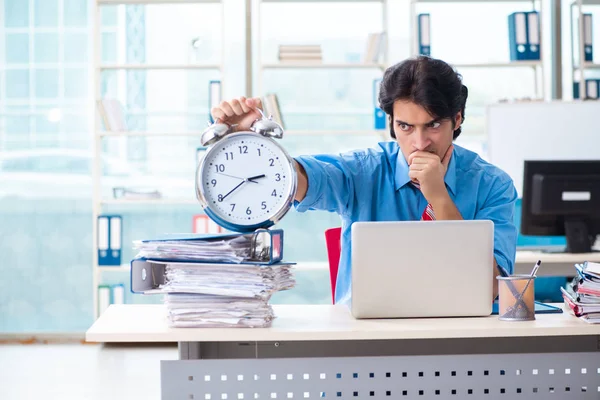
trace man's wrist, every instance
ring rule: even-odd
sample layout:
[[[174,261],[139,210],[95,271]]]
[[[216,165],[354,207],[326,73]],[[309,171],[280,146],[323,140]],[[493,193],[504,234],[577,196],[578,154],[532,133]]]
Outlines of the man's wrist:
[[[436,220],[462,220],[463,218],[458,209],[446,191],[445,195],[434,199],[430,202],[434,212]]]
[[[447,190],[445,188],[444,192],[437,196],[432,198],[427,201],[430,203],[434,210],[436,209],[440,209],[441,210],[446,208],[450,206],[454,206],[454,204]]]

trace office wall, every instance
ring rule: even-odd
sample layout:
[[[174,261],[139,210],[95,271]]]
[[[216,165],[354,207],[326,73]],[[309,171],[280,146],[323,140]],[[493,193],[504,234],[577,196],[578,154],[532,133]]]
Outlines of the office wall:
[[[600,137],[597,124],[600,107],[597,102],[571,102],[554,101],[550,102],[515,103],[509,104],[495,104],[488,106],[486,119],[487,149],[489,161],[506,171],[514,180],[519,196],[522,192],[523,172],[523,164],[525,160],[569,160],[600,159]]]

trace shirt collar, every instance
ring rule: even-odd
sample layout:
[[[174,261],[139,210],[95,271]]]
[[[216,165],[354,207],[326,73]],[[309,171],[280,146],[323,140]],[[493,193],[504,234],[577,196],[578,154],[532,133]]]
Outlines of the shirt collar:
[[[395,177],[395,190],[398,190],[408,183],[410,182],[409,173],[409,167],[403,154],[398,147]],[[447,171],[444,178],[445,183],[453,195],[455,195],[456,183],[456,170],[457,146],[454,144],[454,148]]]

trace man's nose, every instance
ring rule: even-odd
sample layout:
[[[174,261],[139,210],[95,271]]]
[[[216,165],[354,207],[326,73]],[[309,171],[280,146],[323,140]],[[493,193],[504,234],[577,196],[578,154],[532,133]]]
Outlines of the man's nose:
[[[414,148],[419,151],[423,151],[427,148],[428,148],[431,143],[431,141],[422,129],[418,128],[417,128],[415,139],[413,143]]]

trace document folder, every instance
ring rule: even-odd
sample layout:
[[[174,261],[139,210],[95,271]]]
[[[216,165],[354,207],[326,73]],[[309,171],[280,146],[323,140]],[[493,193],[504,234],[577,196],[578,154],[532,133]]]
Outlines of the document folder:
[[[283,257],[283,229],[268,230],[263,228],[250,233],[201,234],[182,237],[177,236],[150,240],[142,240],[134,241],[134,248],[138,250],[138,254],[133,258],[142,258],[173,261],[186,261],[232,263],[271,264],[281,261]]]

